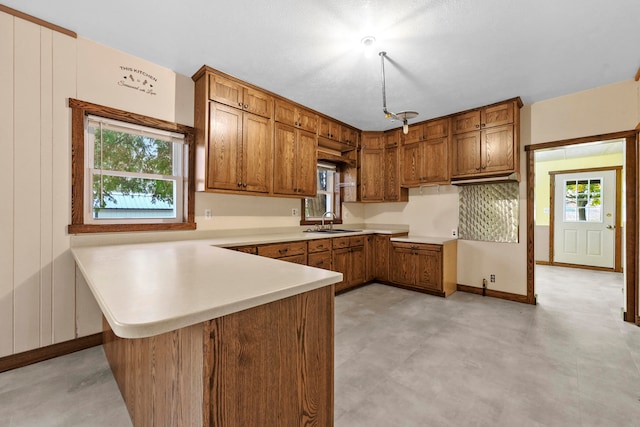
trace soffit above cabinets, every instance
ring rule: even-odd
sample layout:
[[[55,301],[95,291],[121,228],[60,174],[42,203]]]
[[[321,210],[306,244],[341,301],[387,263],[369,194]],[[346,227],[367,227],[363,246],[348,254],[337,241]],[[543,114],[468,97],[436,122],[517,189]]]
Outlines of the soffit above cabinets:
[[[519,96],[526,104],[633,78],[638,68],[637,42],[640,38],[640,26],[633,17],[640,16],[640,2],[636,0],[605,1],[601,0],[513,0],[438,0],[394,2],[379,0],[331,0],[217,1],[203,0],[140,2],[116,0],[95,4],[77,0],[4,0],[5,5],[77,32],[81,36],[123,51],[190,77],[203,63],[361,129],[382,130],[398,127],[399,123],[384,118],[381,106],[380,65],[378,54],[365,59],[359,41],[370,34],[378,40],[374,51],[386,51],[390,62],[386,68],[388,104],[391,111],[412,109],[420,112],[416,122]]]

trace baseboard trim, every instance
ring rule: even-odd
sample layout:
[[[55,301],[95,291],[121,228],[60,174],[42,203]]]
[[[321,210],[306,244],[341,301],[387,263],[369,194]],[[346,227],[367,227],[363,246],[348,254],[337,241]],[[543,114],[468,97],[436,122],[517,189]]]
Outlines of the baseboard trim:
[[[51,345],[11,355],[0,358],[0,373],[3,372],[64,355],[99,345],[103,344],[103,335],[101,331],[100,333],[95,334]]]
[[[512,301],[522,303],[528,304],[527,297],[526,295],[520,295],[502,291],[487,289],[485,295],[490,297]],[[481,295],[483,294],[483,288],[469,286],[467,285],[457,284],[457,290],[463,292],[471,293]]]
[[[549,261],[537,260],[535,262],[536,265],[545,265],[550,266],[552,265]]]

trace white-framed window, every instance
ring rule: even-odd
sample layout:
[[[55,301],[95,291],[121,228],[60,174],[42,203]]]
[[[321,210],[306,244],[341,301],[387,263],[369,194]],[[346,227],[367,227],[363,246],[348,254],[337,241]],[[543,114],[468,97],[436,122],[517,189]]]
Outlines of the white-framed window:
[[[317,168],[317,190],[316,197],[303,199],[303,222],[320,222],[324,213],[331,212],[335,215],[336,220],[341,220],[341,204],[339,186],[339,174],[335,165],[327,163],[318,163]]]
[[[86,169],[85,178],[85,223],[145,223],[184,222],[188,190],[188,146],[185,142],[184,135],[96,116],[86,115],[85,136]]]
[[[602,189],[603,177],[591,178],[564,180],[564,204],[563,208],[564,214],[563,222],[592,222],[603,223],[603,198]]]

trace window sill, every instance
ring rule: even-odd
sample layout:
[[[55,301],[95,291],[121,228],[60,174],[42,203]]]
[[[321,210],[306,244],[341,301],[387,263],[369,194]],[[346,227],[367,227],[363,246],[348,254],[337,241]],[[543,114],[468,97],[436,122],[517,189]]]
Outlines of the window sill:
[[[72,224],[68,226],[68,233],[71,234],[96,233],[119,232],[155,231],[171,231],[196,230],[196,222],[188,223],[136,224]]]

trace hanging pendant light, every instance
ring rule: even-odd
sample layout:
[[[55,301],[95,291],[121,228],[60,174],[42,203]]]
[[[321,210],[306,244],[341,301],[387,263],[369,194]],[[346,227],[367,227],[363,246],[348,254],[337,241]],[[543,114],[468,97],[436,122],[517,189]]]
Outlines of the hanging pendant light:
[[[378,53],[381,58],[382,89],[383,103],[383,111],[385,114],[385,118],[390,118],[393,120],[397,120],[402,121],[403,125],[403,133],[406,134],[408,133],[408,120],[417,117],[420,113],[413,111],[403,111],[395,113],[388,111],[386,104],[386,91],[385,72],[384,63],[386,56],[386,52],[383,51]]]

